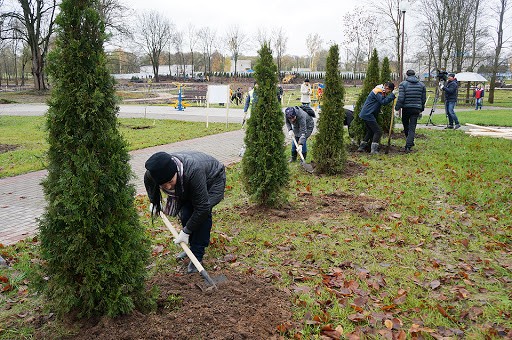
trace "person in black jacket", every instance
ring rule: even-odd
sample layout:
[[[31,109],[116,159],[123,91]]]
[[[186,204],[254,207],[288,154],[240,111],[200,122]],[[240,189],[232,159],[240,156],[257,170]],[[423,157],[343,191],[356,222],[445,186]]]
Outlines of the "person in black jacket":
[[[449,122],[449,123],[446,129],[456,129],[460,128],[459,120],[455,113],[454,108],[456,104],[457,100],[458,92],[458,83],[454,73],[450,73],[448,76],[448,80],[446,85],[441,84],[439,88],[445,92],[445,109]]]
[[[148,196],[152,205],[151,212],[153,216],[158,215],[160,211],[168,215],[174,216],[179,215],[182,225],[182,230],[174,241],[175,245],[183,242],[190,243],[190,249],[197,259],[202,262],[205,251],[210,242],[210,234],[212,226],[212,208],[224,198],[226,179],[225,169],[224,165],[212,156],[197,151],[185,151],[173,153],[159,152],[152,155],[145,163],[146,172],[144,176],[144,182]],[[186,272],[190,273],[198,272],[191,261]],[[164,195],[168,196],[163,206],[162,204]],[[177,256],[183,258],[186,256],[182,254]]]
[[[289,137],[295,139],[299,147],[301,147],[301,151],[305,161],[306,160],[307,154],[307,146],[306,142],[312,133],[314,128],[314,121],[312,117],[302,109],[299,107],[287,107],[285,110],[285,122]],[[295,143],[292,143],[291,153],[291,157],[289,162],[296,162],[298,153],[296,148]]]
[[[399,93],[397,101],[395,105],[395,111],[402,109],[402,122],[406,139],[406,144],[404,150],[407,153],[411,152],[411,149],[414,145],[415,132],[419,115],[424,111],[426,100],[426,87],[415,75],[415,70],[408,70],[406,73],[407,77],[405,81],[401,82],[399,86]]]

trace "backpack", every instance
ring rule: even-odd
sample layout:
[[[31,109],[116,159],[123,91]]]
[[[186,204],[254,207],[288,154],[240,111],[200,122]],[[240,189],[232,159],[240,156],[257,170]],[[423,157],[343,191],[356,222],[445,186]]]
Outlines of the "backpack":
[[[316,117],[316,115],[314,111],[310,106],[302,105],[298,107],[296,105],[296,108],[299,108],[306,112],[308,115],[314,118]]]

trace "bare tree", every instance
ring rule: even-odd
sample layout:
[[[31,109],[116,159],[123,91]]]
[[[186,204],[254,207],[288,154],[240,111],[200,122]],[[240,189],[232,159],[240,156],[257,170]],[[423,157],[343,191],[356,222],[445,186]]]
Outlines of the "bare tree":
[[[184,35],[182,31],[180,31],[176,30],[172,36],[171,41],[171,43],[175,50],[178,58],[179,63],[181,66],[181,72],[182,76],[185,76],[185,71],[186,63],[183,51],[184,37]]]
[[[245,49],[248,43],[248,38],[246,34],[242,31],[238,25],[234,25],[229,27],[227,32],[226,39],[226,43],[227,47],[230,52],[235,65],[234,64],[234,69],[235,75],[237,72],[237,62],[242,50]]]
[[[188,32],[187,38],[190,54],[191,72],[192,78],[194,75],[194,50],[196,45],[197,45],[199,38],[195,28],[193,24],[189,24],[188,27],[187,34]]]
[[[431,45],[430,47],[433,57],[435,69],[446,69],[449,56],[449,50],[452,44],[450,32],[450,28],[449,7],[448,0],[423,0],[421,6],[424,20],[423,21],[423,29],[431,35]]]
[[[495,88],[496,76],[498,69],[500,65],[502,49],[504,48],[510,37],[505,37],[504,32],[505,19],[506,15],[510,8],[510,4],[509,0],[498,0],[491,8],[495,14],[497,19],[496,26],[496,34],[493,38],[495,46],[495,52],[493,60],[489,94],[488,99],[489,103],[494,103],[494,92]]]
[[[480,10],[481,0],[473,0],[474,10],[472,16],[471,39],[471,56],[469,70],[474,71],[480,62],[484,60],[482,55],[485,44],[484,40],[485,41],[487,37],[486,30],[484,26],[480,27],[479,23],[483,18]],[[481,57],[477,59],[477,55],[481,55]]]
[[[131,10],[126,6],[123,5],[120,0],[101,0],[97,2],[98,10],[104,21],[105,25],[105,30],[107,34],[109,39],[117,36],[124,37],[131,37],[131,32],[128,25],[126,24],[128,20],[133,14]]]
[[[310,60],[310,68],[312,72],[313,70],[314,72],[316,63],[317,53],[322,47],[323,41],[317,33],[313,34],[309,33],[306,39],[306,46],[309,54]]]
[[[474,3],[464,0],[451,0],[448,8],[450,20],[450,28],[449,32],[451,37],[450,40],[452,43],[451,49],[452,63],[452,70],[458,72],[462,71],[463,64],[468,57],[468,51],[471,47],[470,40],[471,42],[471,28],[473,13],[475,8]]]
[[[173,24],[159,12],[155,11],[141,13],[138,17],[137,27],[134,38],[135,44],[142,48],[143,50],[148,56],[152,65],[155,82],[159,82],[159,74],[158,76],[161,55],[164,49],[170,42],[172,35]]]
[[[34,80],[34,85],[36,90],[46,90],[46,86],[44,69],[51,36],[53,32],[57,5],[56,0],[18,0],[15,6],[11,10],[0,13],[0,20],[4,23],[0,26],[3,31],[0,35],[3,39],[9,39],[10,34],[5,34],[9,31],[17,31],[16,35],[21,37],[26,43],[30,47],[32,64],[32,73]]]
[[[402,13],[400,9],[401,3],[405,0],[385,0],[369,3],[369,8],[373,8],[374,16],[370,16],[370,22],[362,21],[358,21],[364,30],[364,28],[368,29],[372,27],[374,28],[378,26],[385,36],[393,36],[394,45],[394,52],[396,56],[397,63],[396,68],[398,69],[401,64],[401,57],[402,26],[401,28],[402,20]],[[376,24],[375,17],[383,18],[382,23]],[[367,54],[367,60],[369,60],[373,48],[372,46]],[[389,34],[386,32],[391,31]]]
[[[276,62],[278,70],[278,74],[280,75],[283,68],[282,61],[286,51],[288,38],[283,31],[282,27],[272,30],[272,46],[275,52]]]
[[[212,72],[211,64],[212,56],[213,52],[213,48],[216,40],[216,31],[212,30],[208,27],[202,27],[198,32],[199,42],[201,46],[203,51],[204,63],[204,73],[207,74]]]
[[[354,60],[354,66],[353,71],[356,73],[358,64],[364,55],[368,61],[374,48],[378,31],[377,30],[376,18],[373,14],[368,14],[367,11],[361,8],[356,8],[351,12],[347,13],[343,18],[345,33],[345,43],[348,48],[348,51],[352,56]]]

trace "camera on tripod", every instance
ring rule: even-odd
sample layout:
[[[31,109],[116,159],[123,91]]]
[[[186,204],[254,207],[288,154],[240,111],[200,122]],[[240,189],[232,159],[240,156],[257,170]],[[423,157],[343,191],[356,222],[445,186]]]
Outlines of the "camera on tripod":
[[[436,77],[440,82],[446,82],[448,77],[448,72],[446,71],[440,71],[438,70]]]

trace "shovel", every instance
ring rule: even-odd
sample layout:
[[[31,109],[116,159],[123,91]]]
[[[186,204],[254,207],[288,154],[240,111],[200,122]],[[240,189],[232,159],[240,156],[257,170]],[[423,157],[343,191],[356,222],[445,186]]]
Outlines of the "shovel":
[[[391,136],[393,128],[394,114],[394,112],[392,112],[391,116],[389,132],[388,133],[388,138],[387,145],[385,150],[385,154],[388,154],[390,149],[391,141]]]
[[[185,242],[181,242],[180,245],[201,275],[205,280],[207,284],[218,290],[216,283],[220,283],[227,280],[225,276],[221,276],[217,278],[212,279],[193,253],[192,252]],[[177,231],[162,211],[160,215],[165,224],[176,239],[179,236]]]
[[[299,146],[297,142],[293,136],[292,138],[291,138],[302,161],[301,164],[305,171],[309,173],[313,173],[314,171],[314,170],[311,164],[307,164],[304,158],[301,149],[303,148],[299,148]]]

